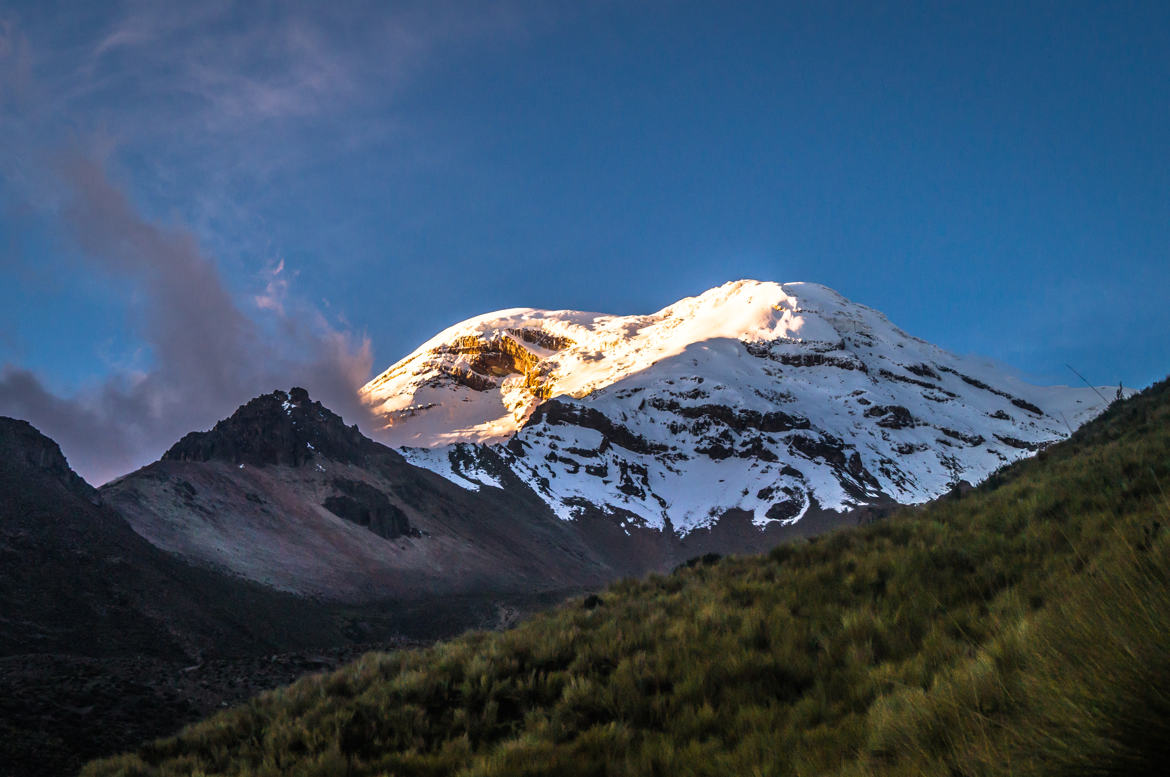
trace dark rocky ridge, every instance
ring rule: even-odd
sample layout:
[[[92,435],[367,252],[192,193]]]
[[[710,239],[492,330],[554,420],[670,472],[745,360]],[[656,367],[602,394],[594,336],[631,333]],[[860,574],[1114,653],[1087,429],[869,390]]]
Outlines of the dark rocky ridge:
[[[501,486],[475,492],[408,463],[399,453],[367,438],[299,388],[256,397],[208,431],[188,434],[157,462],[103,486],[102,493],[145,539],[198,564],[228,571],[300,595],[344,603],[414,602],[472,594],[520,601],[595,585],[631,570],[616,569],[571,526],[553,516],[545,504],[492,453],[477,456],[477,465],[501,478]],[[332,517],[371,533],[367,539],[330,522]]]
[[[356,425],[346,426],[341,418],[317,401],[312,401],[305,389],[293,387],[288,393],[281,390],[255,398],[236,410],[232,416],[217,423],[209,432],[190,432],[164,454],[163,461],[218,461],[256,466],[275,465],[299,466],[319,456],[333,461],[356,464],[371,455],[395,454],[361,434]]]
[[[44,435],[26,421],[0,416],[0,460],[13,471],[26,471],[55,480],[70,491],[88,497],[94,495],[93,489],[70,468],[57,443]]]
[[[566,521],[552,512],[539,493],[552,483],[527,484],[508,464],[514,451],[478,445],[457,445],[448,453],[453,471],[465,473],[470,488],[413,465],[396,452],[368,439],[297,389],[258,397],[207,432],[188,435],[160,461],[103,487],[102,493],[151,543],[198,563],[227,570],[281,589],[336,602],[424,602],[471,593],[519,598],[593,587],[621,576],[664,570],[694,554],[696,547],[715,552],[761,550],[805,531],[818,522],[763,531],[746,520],[737,530],[676,534],[672,527],[654,528],[632,514],[579,504],[589,519]],[[611,477],[618,492],[645,497],[649,492],[648,469],[637,461],[599,459],[612,448],[675,455],[666,445],[648,443],[622,424],[577,403],[553,399],[538,406],[530,421],[556,427],[587,426],[602,434],[599,448],[579,451],[569,446],[550,453],[598,477]],[[855,452],[836,439],[809,435],[808,420],[780,412],[734,412],[713,405],[688,409],[687,422],[722,429],[775,430],[786,435],[793,456],[826,461],[859,494],[871,491],[875,483]],[[792,518],[807,502],[794,487],[775,495],[773,517]],[[725,451],[727,456],[774,458],[753,436]],[[831,522],[851,523],[855,516],[833,514]],[[781,474],[800,476],[800,472],[787,466]],[[359,528],[370,533],[368,538],[353,534]]]

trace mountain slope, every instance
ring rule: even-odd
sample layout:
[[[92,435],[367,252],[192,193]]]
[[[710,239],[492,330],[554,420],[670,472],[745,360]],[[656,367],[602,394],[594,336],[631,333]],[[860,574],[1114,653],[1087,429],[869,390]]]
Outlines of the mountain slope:
[[[0,589],[0,608],[6,628],[0,629],[0,655],[58,652],[98,657],[130,653],[185,659],[206,653],[237,655],[281,646],[296,647],[315,643],[330,627],[324,623],[313,629],[304,628],[305,615],[320,615],[304,603],[240,581],[190,566],[147,543],[87,484],[69,468],[57,445],[25,422],[0,417]],[[326,632],[325,640],[340,635]]]
[[[569,522],[558,519],[536,492],[515,474],[497,449],[473,447],[452,449],[463,476],[458,485],[428,469],[414,466],[397,452],[367,438],[299,388],[256,397],[209,431],[188,433],[157,462],[103,486],[100,496],[154,546],[202,566],[226,572],[282,591],[334,601],[392,604],[391,612],[428,602],[436,616],[461,597],[478,600],[485,610],[523,608],[560,594],[595,587],[622,576],[667,570],[683,560],[703,553],[752,551],[856,521],[858,517],[819,512],[797,525],[753,528],[747,515],[731,516],[718,525],[682,536],[645,526],[621,525],[600,514]],[[465,625],[490,623],[486,615],[469,621]]]
[[[1163,382],[1113,409],[1036,458],[1015,464],[975,491],[811,542],[783,546],[764,556],[692,565],[671,575],[620,583],[597,597],[579,599],[503,633],[474,634],[425,650],[370,656],[333,674],[307,678],[127,756],[91,765],[84,774],[309,774],[554,775],[737,774],[788,775],[1149,775],[1164,773],[1170,716],[1170,535],[1163,526],[1168,505],[1162,484],[1170,482],[1170,382]]]
[[[300,389],[256,397],[209,431],[188,434],[159,461],[102,487],[102,494],[150,543],[188,559],[294,593],[335,600],[362,601],[389,599],[410,601],[468,592],[522,593],[562,589],[597,582],[612,575],[606,564],[579,541],[573,529],[555,521],[525,487],[472,493],[428,471],[411,466],[395,452],[366,438]]]
[[[571,311],[507,310],[474,318],[445,330],[367,384],[361,392],[385,422],[377,438],[403,449],[406,458],[473,489],[482,478],[477,460],[491,450],[559,516],[568,519],[599,512],[627,527],[669,528],[681,535],[716,524],[730,511],[749,514],[755,526],[791,523],[819,508],[845,512],[869,505],[918,503],[940,495],[961,482],[976,483],[996,469],[1060,438],[1104,408],[1092,389],[1031,386],[978,359],[957,356],[904,333],[881,314],[815,284],[738,281],[680,301],[650,316],[615,316]]]

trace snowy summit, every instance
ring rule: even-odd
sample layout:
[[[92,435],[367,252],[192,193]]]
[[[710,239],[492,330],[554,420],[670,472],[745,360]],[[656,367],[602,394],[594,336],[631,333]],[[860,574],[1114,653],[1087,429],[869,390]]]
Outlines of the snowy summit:
[[[594,511],[632,523],[685,533],[711,525],[731,510],[748,511],[757,525],[799,520],[810,507],[842,511],[873,504],[922,502],[962,482],[978,482],[1000,466],[1057,440],[1104,408],[1091,388],[1031,386],[983,360],[955,355],[903,332],[878,311],[852,302],[820,284],[740,280],[679,301],[655,313],[631,316],[518,308],[480,315],[444,330],[365,385],[360,393],[384,422],[377,436],[415,461],[469,488],[495,485],[482,460],[502,461],[566,520]]]

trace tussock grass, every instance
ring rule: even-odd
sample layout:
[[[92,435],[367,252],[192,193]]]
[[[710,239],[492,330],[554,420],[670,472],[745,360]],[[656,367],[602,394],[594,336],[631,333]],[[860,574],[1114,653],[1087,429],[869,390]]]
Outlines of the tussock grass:
[[[1165,382],[1115,406],[1068,441],[1001,472],[971,494],[902,513],[872,525],[778,548],[766,556],[727,559],[612,585],[590,609],[577,599],[504,633],[474,633],[424,650],[370,655],[331,674],[308,677],[129,754],[88,765],[86,777],[190,775],[615,775],[1113,775],[1162,774],[1170,758],[1170,545],[1164,483],[1170,483],[1170,384]]]

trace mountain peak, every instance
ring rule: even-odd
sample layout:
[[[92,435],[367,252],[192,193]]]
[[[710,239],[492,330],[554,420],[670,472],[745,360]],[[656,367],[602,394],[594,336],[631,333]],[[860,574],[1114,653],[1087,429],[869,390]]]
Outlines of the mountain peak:
[[[26,421],[0,416],[0,460],[10,467],[44,473],[75,491],[89,492],[93,489],[70,468],[58,444]]]
[[[622,315],[520,308],[481,315],[446,329],[364,386],[361,394],[385,423],[376,436],[389,445],[433,449],[458,443],[500,445],[515,474],[535,489],[560,516],[572,518],[591,505],[611,515],[627,514],[683,532],[708,526],[732,509],[751,513],[756,524],[795,520],[814,504],[840,512],[889,500],[906,503],[927,501],[962,481],[976,482],[998,467],[1058,439],[1102,408],[1092,389],[1031,386],[977,358],[957,356],[900,330],[884,315],[817,283],[777,283],[743,279],[718,286],[647,315]],[[405,451],[407,458],[424,466],[442,458],[441,450],[428,453]]]
[[[311,398],[305,388],[293,387],[287,392],[279,390],[255,398],[238,408],[230,417],[220,421],[208,432],[190,432],[164,454],[163,460],[188,461],[220,460],[232,463],[257,466],[274,465],[299,466],[318,457],[338,462],[355,463],[370,453],[384,449],[361,434],[356,425],[346,426],[342,418]]]
[[[758,344],[773,343],[818,351],[848,350],[848,338],[893,349],[913,339],[891,324],[881,313],[850,301],[829,288],[815,283],[780,283],[741,279],[680,300],[652,314],[619,316],[578,311],[516,308],[476,316],[444,330],[361,388],[361,395],[385,421],[380,437],[387,444],[429,447],[460,442],[502,443],[516,433],[541,402],[557,395],[581,398],[639,374],[661,362],[722,343]],[[841,363],[855,357],[842,352]]]

